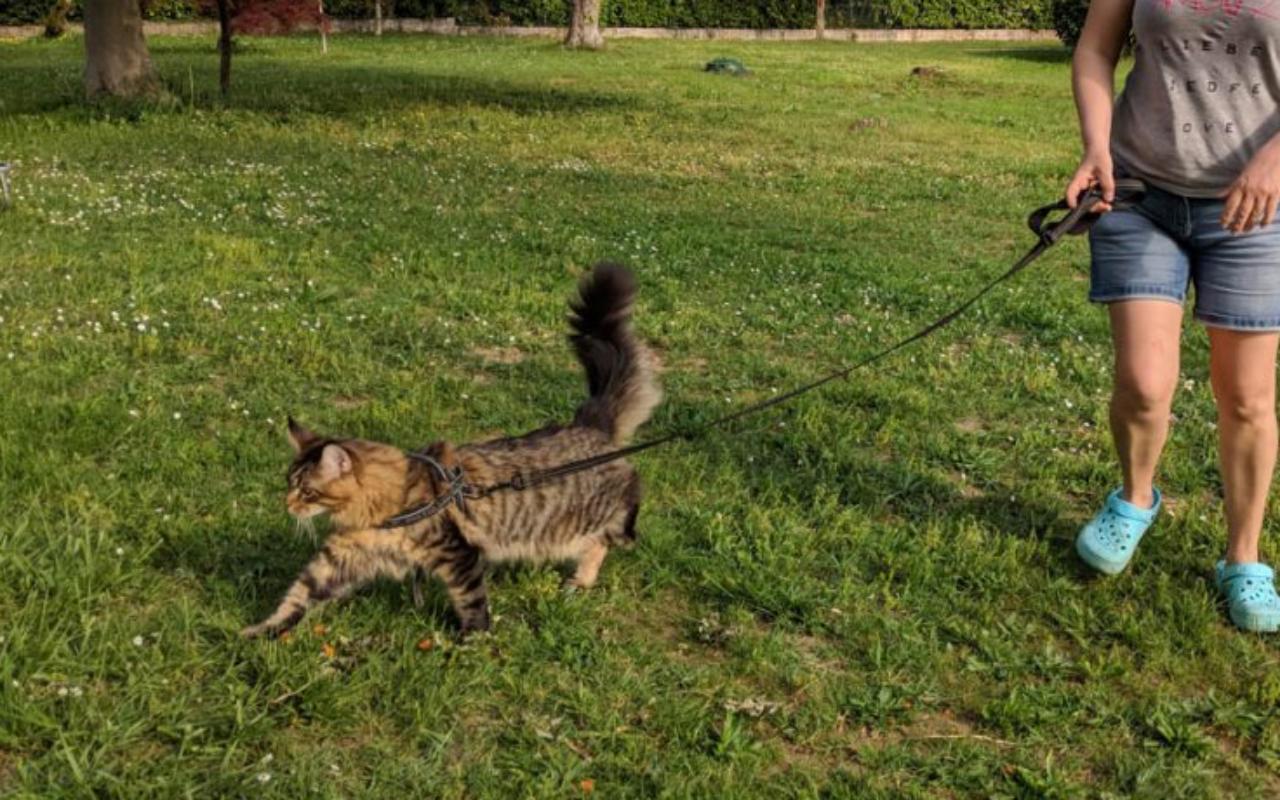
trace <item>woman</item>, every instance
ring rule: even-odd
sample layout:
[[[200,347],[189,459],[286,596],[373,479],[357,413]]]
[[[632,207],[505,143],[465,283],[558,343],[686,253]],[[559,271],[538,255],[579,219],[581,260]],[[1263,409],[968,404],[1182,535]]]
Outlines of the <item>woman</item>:
[[[1280,226],[1273,224],[1280,192],[1280,4],[1275,0],[1093,0],[1073,61],[1073,80],[1085,154],[1066,191],[1070,203],[1089,185],[1100,185],[1107,202],[1114,198],[1114,174],[1144,179],[1150,189],[1137,207],[1104,214],[1091,231],[1091,300],[1108,305],[1115,355],[1110,425],[1124,480],[1080,533],[1076,550],[1089,565],[1109,575],[1124,570],[1161,507],[1161,494],[1152,482],[1166,437],[1178,373],[1182,307],[1189,281],[1195,285],[1194,316],[1209,329],[1211,381],[1219,415],[1219,447],[1227,529],[1227,550],[1215,573],[1233,622],[1246,631],[1274,631],[1280,628],[1280,597],[1276,594],[1273,571],[1259,560],[1259,542],[1276,455],[1275,361],[1280,332]],[[1113,71],[1132,29],[1135,65],[1118,100],[1112,105]]]

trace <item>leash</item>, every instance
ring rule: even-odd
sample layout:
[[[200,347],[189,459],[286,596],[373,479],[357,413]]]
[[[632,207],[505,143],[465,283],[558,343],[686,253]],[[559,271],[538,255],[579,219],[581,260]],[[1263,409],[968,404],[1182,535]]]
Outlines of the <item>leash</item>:
[[[460,468],[449,471],[433,460],[416,452],[408,457],[430,464],[450,487],[448,492],[425,504],[389,518],[378,527],[385,529],[402,527],[432,516],[454,503],[462,503],[464,497],[481,498],[502,491],[520,491],[573,474],[595,468],[676,441],[691,441],[742,418],[788,402],[872,365],[949,325],[999,286],[1016,276],[1066,236],[1084,234],[1100,215],[1092,211],[1103,199],[1100,189],[1090,188],[1081,194],[1073,210],[1064,199],[1037,209],[1028,217],[1027,225],[1037,237],[1037,243],[1007,270],[990,281],[959,305],[912,334],[850,365],[764,401],[752,404],[686,430],[679,430],[634,444],[546,469],[518,474],[510,480],[482,487],[467,484]],[[1128,208],[1137,203],[1147,189],[1142,181],[1120,178],[1116,183],[1114,209]],[[1056,220],[1051,216],[1058,211],[1068,212]]]

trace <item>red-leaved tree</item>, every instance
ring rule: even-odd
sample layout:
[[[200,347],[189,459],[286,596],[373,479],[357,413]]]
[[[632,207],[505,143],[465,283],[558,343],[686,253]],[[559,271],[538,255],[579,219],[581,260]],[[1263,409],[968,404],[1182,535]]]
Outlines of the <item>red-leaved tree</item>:
[[[327,33],[331,28],[330,18],[324,13],[322,3],[318,0],[206,0],[206,4],[212,10],[225,4],[228,8],[231,26],[234,33],[248,35],[282,35],[301,29],[315,29]]]

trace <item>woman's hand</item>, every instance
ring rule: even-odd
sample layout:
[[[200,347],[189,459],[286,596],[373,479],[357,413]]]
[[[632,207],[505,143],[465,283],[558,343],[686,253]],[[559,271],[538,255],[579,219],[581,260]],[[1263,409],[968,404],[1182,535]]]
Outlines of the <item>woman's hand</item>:
[[[1223,227],[1235,234],[1248,232],[1255,227],[1264,227],[1274,220],[1280,198],[1280,140],[1274,139],[1257,152],[1240,175],[1225,193],[1225,205],[1221,220]]]
[[[1111,211],[1115,193],[1115,182],[1113,174],[1113,164],[1109,152],[1101,151],[1086,151],[1073,177],[1066,187],[1066,198],[1069,208],[1073,209],[1077,207],[1080,194],[1090,187],[1099,187],[1104,195],[1102,201],[1094,206],[1093,211],[1099,213]]]

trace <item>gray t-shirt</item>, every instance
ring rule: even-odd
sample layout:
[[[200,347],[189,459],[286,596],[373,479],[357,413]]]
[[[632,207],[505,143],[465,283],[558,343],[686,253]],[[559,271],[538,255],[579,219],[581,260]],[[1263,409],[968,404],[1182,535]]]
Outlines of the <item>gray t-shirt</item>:
[[[1132,26],[1136,41],[1134,67],[1115,106],[1111,138],[1112,155],[1117,168],[1166,190],[1191,197],[1217,197],[1237,178],[1257,150],[1280,131],[1280,0],[1134,0]]]

